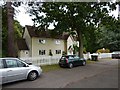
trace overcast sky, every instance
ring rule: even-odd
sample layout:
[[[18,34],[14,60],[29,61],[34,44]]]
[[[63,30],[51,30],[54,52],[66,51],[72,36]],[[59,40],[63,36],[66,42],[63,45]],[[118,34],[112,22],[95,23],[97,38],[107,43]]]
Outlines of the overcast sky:
[[[30,14],[25,12],[27,11],[23,8],[26,6],[22,5],[16,9],[20,11],[19,14],[16,15],[15,19],[19,21],[22,26],[29,25],[31,25],[32,27],[33,23],[33,22],[30,16],[28,15]],[[110,13],[110,15],[114,15],[117,19],[118,15],[118,7],[117,10],[114,11]],[[53,29],[54,27],[52,25],[48,28]]]

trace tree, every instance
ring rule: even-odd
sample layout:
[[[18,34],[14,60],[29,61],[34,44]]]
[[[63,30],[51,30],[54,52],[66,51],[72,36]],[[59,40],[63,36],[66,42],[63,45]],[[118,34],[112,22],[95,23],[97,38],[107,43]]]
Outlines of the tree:
[[[41,3],[40,6],[32,6],[31,13],[31,15],[33,15],[36,17],[32,20],[36,23],[35,24],[39,23],[40,24],[39,26],[40,30],[44,30],[49,27],[50,24],[53,23],[55,27],[54,30],[55,32],[60,33],[64,31],[68,32],[72,31],[76,31],[79,43],[79,56],[82,57],[83,57],[83,36],[87,33],[93,34],[91,32],[95,30],[94,28],[98,27],[101,22],[102,22],[103,18],[105,18],[108,14],[108,9],[104,6],[109,6],[110,8],[110,9],[114,10],[116,8],[114,3],[110,4],[110,2],[104,2],[100,3],[94,2],[95,3],[89,2],[78,2],[80,3],[72,2],[74,3],[69,2],[65,3],[55,2],[51,2],[47,3],[47,2],[45,3]],[[41,12],[45,14],[46,15],[40,15]],[[93,28],[91,29],[89,31],[89,28]]]
[[[119,52],[120,48],[119,45],[120,47],[120,22],[119,18],[118,20],[111,18],[112,19],[108,19],[110,20],[107,22],[112,24],[103,25],[101,26],[99,31],[99,35],[97,39],[98,41],[97,42],[100,46],[101,48],[105,47],[103,48],[109,48],[111,52],[112,51],[117,51],[118,50]]]
[[[8,32],[7,34],[8,30],[7,21],[8,23],[7,18],[7,9],[6,5],[2,5],[4,6],[1,6],[2,10],[2,57],[3,57],[7,56],[7,52],[8,44],[7,39],[8,41]],[[16,41],[16,39],[21,38],[22,37],[22,33],[23,31],[22,27],[18,21],[14,20],[14,21],[13,25],[14,23],[14,28],[15,36],[12,37],[15,39],[14,41]]]
[[[12,6],[11,7],[12,3],[11,2],[7,2],[7,6],[6,4],[7,8],[7,22],[8,26],[7,24],[8,28],[8,56],[12,57],[10,56],[15,57],[15,49],[14,38],[14,34],[13,21],[13,16],[14,10]]]

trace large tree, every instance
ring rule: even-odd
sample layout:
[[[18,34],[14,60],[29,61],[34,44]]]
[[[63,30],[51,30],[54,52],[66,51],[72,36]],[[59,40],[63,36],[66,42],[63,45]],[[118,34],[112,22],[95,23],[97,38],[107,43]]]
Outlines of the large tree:
[[[88,33],[92,34],[103,20],[104,20],[107,15],[108,17],[108,8],[114,10],[116,8],[114,4],[109,2],[103,2],[99,3],[95,2],[68,2],[64,3],[58,2],[46,2],[44,3],[43,3],[32,6],[31,13],[31,14],[35,16],[36,17],[32,20],[36,23],[35,24],[39,23],[39,26],[40,30],[44,30],[49,27],[50,24],[53,23],[55,27],[54,30],[55,31],[58,33],[60,33],[64,31],[70,32],[71,31],[76,31],[79,43],[79,56],[82,57],[83,57],[83,36],[84,36]],[[43,13],[42,15],[40,14]],[[91,27],[91,31],[90,29]]]
[[[101,25],[101,27],[99,29],[99,34],[97,38],[97,42],[101,48],[104,48],[102,47],[110,49],[110,51],[119,51],[120,49],[120,19],[114,19],[109,17],[108,24],[107,25],[105,24]]]
[[[2,10],[2,57],[8,56],[8,52],[7,54],[8,50],[7,52],[8,48],[8,38],[9,40],[8,35],[8,27],[7,22],[8,24],[7,17],[8,19],[7,14],[7,9],[6,5],[2,5],[4,6],[1,6]],[[13,20],[14,31],[13,31],[15,35],[13,37],[11,33],[11,35],[14,40],[13,44],[15,45],[16,39],[23,37],[22,36],[22,31],[23,33],[22,27],[18,21],[17,20]],[[11,41],[11,43],[12,43],[12,42]],[[15,51],[14,50],[14,52],[15,52]]]
[[[6,56],[15,57],[15,50],[14,37],[14,33],[13,20],[14,8],[10,5],[12,5],[12,2],[6,2],[7,4],[6,3],[7,9],[7,19],[8,33],[8,55]]]

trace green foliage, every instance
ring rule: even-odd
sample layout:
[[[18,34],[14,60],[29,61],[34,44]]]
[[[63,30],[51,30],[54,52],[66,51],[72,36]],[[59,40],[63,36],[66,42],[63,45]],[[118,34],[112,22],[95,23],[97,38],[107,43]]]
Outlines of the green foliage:
[[[63,56],[68,54],[64,51],[62,53]]]
[[[101,47],[109,48],[111,52],[112,51],[119,51],[120,49],[120,20],[112,20],[111,23],[113,24],[109,24],[105,26],[105,25],[100,27],[99,34],[97,38],[98,41],[97,42],[100,46]]]
[[[83,53],[86,54],[87,53],[86,48],[83,48]]]
[[[110,53],[110,50],[108,49],[99,49],[95,52],[100,53]]]
[[[79,47],[77,45],[73,45],[74,54],[77,52],[79,52]]]
[[[68,2],[63,2],[65,3],[57,2],[45,2],[40,5],[40,7],[36,6],[32,6],[31,13],[31,15],[33,15],[36,17],[33,20],[35,24],[38,23],[39,23],[41,28],[44,29],[48,27],[49,27],[50,24],[53,23],[55,28],[54,29],[55,32],[60,32],[67,31],[65,32],[75,31],[77,32],[79,43],[79,54],[82,55],[83,53],[83,41],[82,43],[83,37],[85,37],[86,43],[85,45],[87,50],[89,51],[93,51],[94,47],[95,48],[94,52],[95,51],[97,47],[96,42],[97,41],[96,38],[95,31],[98,26],[102,23],[106,24],[106,21],[110,18],[106,18],[108,15],[108,9],[105,7],[103,6],[109,6],[111,10],[114,10],[116,8],[115,5],[115,4],[108,2],[103,2],[99,3],[95,2],[72,2],[74,3]],[[46,15],[40,15],[41,12],[45,14]]]
[[[4,6],[2,6],[2,57],[5,57],[7,54],[7,49],[8,45],[7,47],[8,43],[7,45],[8,41],[8,34],[7,29],[8,31],[7,17],[7,8]],[[18,21],[16,20],[14,20],[14,32],[15,34],[14,38],[17,39],[22,37],[22,31],[23,33],[22,27]],[[16,41],[16,40],[15,39],[15,41]]]

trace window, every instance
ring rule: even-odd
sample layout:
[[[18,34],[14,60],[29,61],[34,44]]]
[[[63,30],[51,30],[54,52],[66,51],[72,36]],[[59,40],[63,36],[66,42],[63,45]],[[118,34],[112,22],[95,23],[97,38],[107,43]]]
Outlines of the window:
[[[69,56],[69,59],[75,59],[71,56]]]
[[[75,59],[79,59],[79,57],[78,56],[74,56]]]
[[[23,62],[17,61],[18,67],[25,67],[25,64]]]
[[[45,55],[45,50],[39,50],[39,55]]]
[[[56,40],[55,44],[56,42],[56,44],[60,44],[60,40]]]
[[[45,40],[41,39],[39,39],[39,43],[45,44]]]
[[[17,61],[12,59],[8,59],[6,60],[7,68],[11,68],[18,67],[17,62]]]
[[[61,54],[61,50],[56,50],[56,54]]]
[[[26,51],[25,54],[28,54],[28,51]]]
[[[0,61],[0,69],[3,68],[3,62],[1,58]]]

